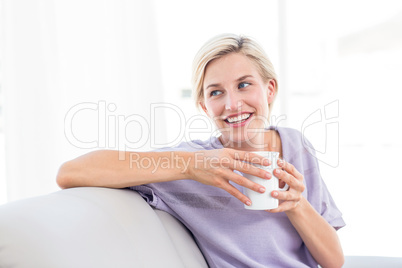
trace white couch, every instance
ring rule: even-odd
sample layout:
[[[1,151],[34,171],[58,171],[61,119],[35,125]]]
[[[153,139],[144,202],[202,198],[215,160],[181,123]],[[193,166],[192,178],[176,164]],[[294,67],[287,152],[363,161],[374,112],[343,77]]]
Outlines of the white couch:
[[[208,267],[191,235],[182,224],[165,212],[152,209],[136,192],[130,190],[99,188],[74,188],[57,192],[47,195],[9,203],[0,207],[0,267],[36,267],[40,268],[53,267],[64,267],[68,268],[91,267]]]
[[[162,211],[152,209],[136,192],[130,190],[89,187],[87,188],[73,188],[38,197],[13,202],[0,206],[0,267],[27,267],[31,268],[62,267],[74,268],[91,267],[208,267],[191,234],[182,224],[173,217]],[[402,261],[398,258],[360,257],[347,257],[345,267],[402,267]]]

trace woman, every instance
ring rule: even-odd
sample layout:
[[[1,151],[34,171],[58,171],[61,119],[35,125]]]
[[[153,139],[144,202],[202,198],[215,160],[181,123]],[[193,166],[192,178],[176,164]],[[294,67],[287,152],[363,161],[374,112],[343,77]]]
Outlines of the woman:
[[[319,264],[323,267],[341,267],[345,259],[335,230],[345,226],[342,217],[319,174],[318,162],[312,153],[303,146],[301,134],[294,129],[266,127],[277,91],[277,80],[272,65],[260,46],[250,38],[227,34],[215,37],[204,45],[194,59],[193,80],[196,102],[214,122],[222,134],[209,140],[185,142],[174,148],[165,148],[150,152],[126,152],[126,160],[120,162],[117,151],[95,151],[63,164],[58,174],[57,183],[63,188],[82,186],[97,186],[119,188],[128,187],[140,193],[152,206],[168,212],[180,220],[193,234],[210,267],[315,267]],[[271,195],[281,201],[279,207],[269,211],[245,210],[243,204],[251,205],[251,201],[242,193],[245,187],[261,193],[269,190],[243,177],[242,172],[268,179],[273,175],[246,162],[270,165],[267,160],[251,151],[278,151],[282,159],[278,161],[279,168],[273,172],[282,182],[289,185],[288,191],[272,191]],[[141,161],[128,161],[132,159],[147,161],[147,167],[140,166]]]

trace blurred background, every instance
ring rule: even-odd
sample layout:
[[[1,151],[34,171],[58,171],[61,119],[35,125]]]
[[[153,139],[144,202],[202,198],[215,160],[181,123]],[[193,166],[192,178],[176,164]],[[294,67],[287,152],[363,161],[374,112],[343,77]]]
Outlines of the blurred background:
[[[157,147],[174,145],[184,140],[209,137],[213,131],[212,125],[194,106],[191,97],[191,68],[193,57],[203,43],[216,34],[229,32],[253,37],[263,46],[277,70],[279,78],[279,90],[271,124],[299,129],[314,145],[323,177],[348,226],[338,232],[346,255],[364,255],[402,257],[400,248],[402,219],[400,215],[402,178],[399,170],[402,128],[398,127],[397,118],[402,115],[400,100],[402,83],[402,0],[345,0],[331,1],[313,0],[193,1],[55,0],[1,0],[0,5],[0,204],[57,191],[55,179],[59,166],[66,161],[95,149],[147,150]]]

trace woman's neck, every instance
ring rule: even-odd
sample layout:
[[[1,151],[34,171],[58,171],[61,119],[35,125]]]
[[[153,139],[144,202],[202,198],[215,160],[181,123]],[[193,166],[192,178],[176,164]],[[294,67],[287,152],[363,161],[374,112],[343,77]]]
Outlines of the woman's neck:
[[[238,150],[247,151],[278,151],[281,155],[281,145],[279,135],[275,130],[267,130],[262,133],[262,135],[256,136],[252,139],[243,141],[236,142],[224,139],[222,135],[218,138],[225,148],[230,148]]]

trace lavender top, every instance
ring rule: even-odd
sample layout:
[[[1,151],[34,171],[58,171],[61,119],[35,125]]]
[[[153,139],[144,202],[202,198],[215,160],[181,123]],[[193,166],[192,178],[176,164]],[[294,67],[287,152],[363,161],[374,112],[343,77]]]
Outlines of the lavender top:
[[[169,213],[181,221],[193,234],[210,267],[317,267],[317,263],[313,258],[297,232],[284,213],[271,213],[264,211],[246,210],[240,201],[221,189],[191,180],[179,180],[131,187],[131,189],[138,191],[147,201],[151,206]],[[297,170],[303,174],[306,188],[303,195],[310,203],[336,230],[345,225],[340,212],[336,206],[321,177],[317,160],[314,156],[311,145],[303,146],[301,132],[288,128],[276,128],[281,138],[282,144],[283,158],[295,166]],[[211,139],[204,141],[197,140],[183,143],[176,147],[159,149],[156,151],[193,151],[219,149],[224,148],[217,137],[211,137]],[[234,184],[233,185],[242,191],[242,187]]]

